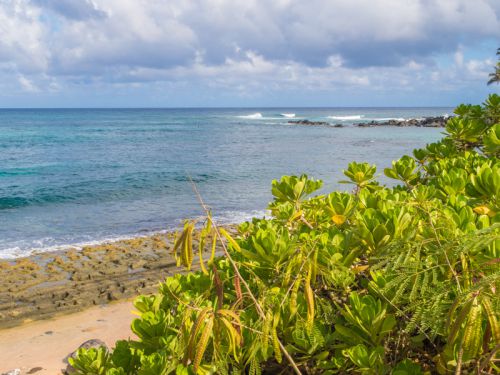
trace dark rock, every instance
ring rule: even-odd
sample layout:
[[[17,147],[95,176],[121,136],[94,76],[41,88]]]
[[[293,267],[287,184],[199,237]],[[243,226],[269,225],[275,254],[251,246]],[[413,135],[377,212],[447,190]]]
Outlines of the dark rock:
[[[341,124],[335,124],[334,127],[337,128],[342,128],[345,126]]]
[[[312,121],[305,119],[303,120],[292,120],[288,121],[289,124],[302,125],[321,126],[330,125],[330,123],[321,121]]]
[[[108,301],[113,301],[118,299],[114,293],[110,291],[110,292],[107,293],[107,297]]]
[[[389,126],[406,127],[410,126],[421,127],[445,127],[446,123],[449,118],[448,116],[438,116],[436,117],[429,117],[418,119],[411,119],[405,120],[393,119],[385,121],[380,122],[372,121],[370,122],[356,123],[352,125],[360,127],[383,126]]]
[[[43,367],[33,367],[35,368],[31,368],[27,373],[28,374],[33,374],[40,371],[44,369]]]
[[[67,368],[62,372],[67,375],[75,373],[76,370],[70,365],[68,359],[71,358],[75,358],[78,350],[84,348],[84,349],[97,348],[103,347],[107,350],[109,349],[108,348],[106,344],[102,341],[98,339],[93,339],[86,341],[79,346],[77,350],[76,350],[72,353],[68,355],[64,358],[63,362],[67,364]]]

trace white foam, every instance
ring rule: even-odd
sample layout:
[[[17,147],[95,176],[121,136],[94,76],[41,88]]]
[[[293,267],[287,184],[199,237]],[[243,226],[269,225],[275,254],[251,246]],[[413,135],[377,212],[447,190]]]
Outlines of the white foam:
[[[100,238],[100,239],[53,245],[55,239],[49,238],[45,238],[42,240],[32,242],[30,249],[24,249],[18,246],[14,246],[9,248],[0,249],[0,259],[11,259],[44,253],[71,249],[82,250],[83,247],[99,245],[137,238],[142,238],[174,231],[182,226],[183,220],[178,220],[166,228],[168,229],[143,231],[125,235],[119,235]],[[250,221],[254,218],[270,218],[270,212],[266,210],[252,210],[250,211],[225,211],[220,215],[215,215],[214,218],[218,223],[223,225],[232,224],[239,224],[246,221]]]
[[[158,233],[167,232],[163,230],[161,231],[152,231],[145,234],[144,233],[109,237],[105,237],[100,239],[94,240],[83,241],[72,243],[52,245],[48,244],[54,241],[47,241],[47,243],[44,247],[43,241],[34,241],[30,249],[23,249],[18,246],[2,249],[0,252],[0,259],[13,259],[37,254],[71,249],[80,250],[84,247],[88,246],[92,246],[110,243],[118,241],[133,239],[133,238],[146,237]],[[38,243],[39,246],[33,245]]]
[[[243,115],[237,116],[238,118],[249,119],[262,119],[263,117],[261,113],[253,113],[255,114]]]
[[[280,115],[286,118],[295,118],[296,114],[295,116],[295,113],[283,113]]]
[[[406,121],[406,119],[404,118],[398,118],[390,117],[388,118],[376,118],[373,120],[378,121],[388,121],[392,120],[401,121]]]
[[[360,120],[365,116],[361,115],[349,115],[347,116],[326,116],[330,119],[338,120],[343,121],[356,120]]]

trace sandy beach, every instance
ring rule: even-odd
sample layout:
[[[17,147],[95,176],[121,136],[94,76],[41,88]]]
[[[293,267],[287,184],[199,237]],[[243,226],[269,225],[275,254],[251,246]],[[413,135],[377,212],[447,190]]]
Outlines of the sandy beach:
[[[59,373],[68,366],[62,361],[65,357],[76,349],[79,345],[88,340],[97,338],[103,341],[111,348],[117,340],[135,337],[130,329],[130,324],[134,316],[132,312],[134,308],[131,301],[123,301],[101,306],[95,306],[84,311],[41,321],[33,322],[17,327],[6,329],[0,331],[0,373],[18,369],[24,374],[54,375]]]

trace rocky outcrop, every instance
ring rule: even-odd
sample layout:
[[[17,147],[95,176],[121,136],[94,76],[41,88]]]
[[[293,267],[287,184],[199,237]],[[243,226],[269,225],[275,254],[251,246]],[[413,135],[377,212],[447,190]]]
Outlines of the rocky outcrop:
[[[437,128],[441,127],[445,127],[446,123],[449,118],[448,116],[439,116],[435,117],[430,117],[410,119],[393,119],[385,121],[375,121],[354,123],[353,126],[362,127],[389,126],[406,127],[433,127]],[[313,126],[330,126],[338,128],[344,127],[344,125],[339,123],[334,124],[323,121],[313,121],[306,119],[302,119],[300,120],[289,120],[287,124]]]
[[[45,319],[59,314],[80,311],[90,306],[105,304],[111,301],[130,298],[142,294],[156,293],[158,286],[158,280],[164,279],[166,275],[174,274],[180,271],[172,254],[175,233],[158,233],[147,236],[128,239],[94,245],[84,246],[81,250],[70,248],[64,250],[34,254],[30,257],[20,258],[11,261],[0,259],[0,329],[22,324],[26,319],[35,320]],[[227,225],[226,230],[234,232],[235,226]],[[222,253],[222,248],[217,244],[217,252]],[[196,246],[197,240],[192,245]]]
[[[446,123],[449,118],[448,116],[439,116],[435,117],[428,117],[416,119],[406,119],[408,120],[392,119],[387,121],[379,122],[375,121],[360,123],[355,123],[354,126],[363,127],[387,126],[408,127],[412,126],[419,127],[434,127],[438,128],[441,127],[445,127]]]
[[[331,125],[330,123],[321,121],[312,121],[305,119],[303,120],[292,120],[288,121],[288,124],[302,125],[317,126],[327,126]]]

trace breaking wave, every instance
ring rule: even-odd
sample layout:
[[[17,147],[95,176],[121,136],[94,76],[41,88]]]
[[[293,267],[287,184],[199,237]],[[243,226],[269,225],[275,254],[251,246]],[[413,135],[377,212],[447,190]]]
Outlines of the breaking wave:
[[[375,118],[374,121],[389,121],[393,120],[400,121],[405,121],[408,119],[402,118],[389,117],[387,118]]]
[[[238,118],[249,119],[261,119],[263,118],[262,114],[257,112],[257,113],[247,115],[243,115],[237,116]]]
[[[356,120],[360,120],[365,116],[361,115],[349,115],[347,116],[326,116],[330,119],[338,120],[343,121]]]

